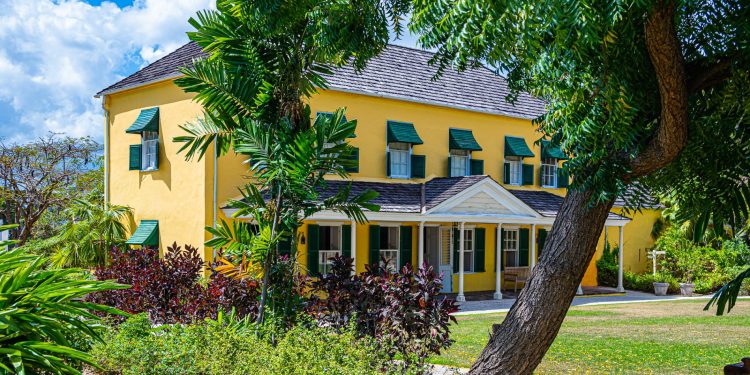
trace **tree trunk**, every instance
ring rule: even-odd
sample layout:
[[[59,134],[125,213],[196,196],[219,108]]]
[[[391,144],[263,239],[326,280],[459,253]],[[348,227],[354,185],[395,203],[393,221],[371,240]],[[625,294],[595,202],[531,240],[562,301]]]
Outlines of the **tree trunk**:
[[[592,206],[589,203],[593,193],[586,191],[581,192],[570,190],[566,197],[545,243],[540,260],[505,320],[493,335],[482,353],[471,369],[471,374],[531,374],[542,359],[554,340],[587,267],[593,256],[613,201]]]

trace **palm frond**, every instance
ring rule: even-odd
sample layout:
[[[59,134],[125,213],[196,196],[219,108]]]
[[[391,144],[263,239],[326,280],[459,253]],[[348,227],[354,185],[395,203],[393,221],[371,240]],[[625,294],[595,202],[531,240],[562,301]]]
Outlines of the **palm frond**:
[[[704,311],[708,311],[712,306],[716,305],[717,308],[716,315],[720,316],[724,314],[725,310],[728,314],[735,305],[745,279],[750,279],[750,268],[741,273],[734,279],[725,285],[715,293],[704,308]]]

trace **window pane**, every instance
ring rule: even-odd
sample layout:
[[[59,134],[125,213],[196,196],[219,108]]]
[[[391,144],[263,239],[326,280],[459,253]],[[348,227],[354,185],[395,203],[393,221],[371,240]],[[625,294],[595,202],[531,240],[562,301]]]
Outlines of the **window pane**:
[[[398,272],[398,250],[380,250],[381,257],[385,259],[385,264],[381,259],[380,266],[386,269],[390,272]]]
[[[451,176],[468,176],[468,168],[469,156],[462,156],[452,155],[451,160]]]
[[[464,254],[464,272],[473,272],[474,270],[474,266],[473,262],[474,258],[474,254],[473,251],[465,251]]]
[[[510,184],[520,185],[522,181],[522,161],[518,160],[511,160],[508,161],[510,169],[510,178],[509,180]]]
[[[542,185],[549,187],[555,187],[556,185],[557,159],[546,158],[542,160]]]
[[[334,250],[341,251],[341,227],[337,226],[319,226],[319,232],[320,250]]]
[[[386,250],[399,250],[399,227],[381,227],[380,234],[380,248]]]

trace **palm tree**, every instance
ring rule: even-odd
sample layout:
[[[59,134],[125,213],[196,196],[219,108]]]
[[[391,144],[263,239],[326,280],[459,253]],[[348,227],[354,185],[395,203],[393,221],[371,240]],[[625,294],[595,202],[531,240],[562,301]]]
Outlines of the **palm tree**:
[[[106,204],[102,205],[98,202],[92,202],[81,199],[76,199],[67,211],[70,218],[59,234],[50,240],[52,246],[54,250],[50,258],[51,265],[58,268],[73,267],[93,267],[105,264],[108,252],[114,247],[123,246],[130,232],[128,223],[132,221],[132,209],[126,206]]]

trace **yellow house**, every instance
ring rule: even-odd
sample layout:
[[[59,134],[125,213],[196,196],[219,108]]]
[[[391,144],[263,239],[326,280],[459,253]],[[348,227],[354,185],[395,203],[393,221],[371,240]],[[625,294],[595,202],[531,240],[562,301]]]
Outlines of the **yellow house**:
[[[310,217],[302,228],[298,246],[300,263],[314,275],[327,272],[330,257],[340,254],[354,258],[357,272],[363,272],[366,265],[384,260],[393,268],[409,264],[428,264],[443,273],[444,291],[456,293],[461,301],[465,292],[490,291],[499,299],[505,289],[518,287],[535,263],[560,206],[568,180],[561,167],[566,155],[541,137],[530,121],[544,111],[544,103],[528,95],[520,95],[514,105],[505,101],[508,89],[505,79],[482,67],[462,73],[448,71],[437,81],[431,80],[436,70],[427,63],[432,53],[391,45],[359,74],[349,67],[337,69],[329,79],[330,87],[313,96],[309,103],[314,113],[325,114],[346,106],[346,117],[357,120],[356,136],[350,143],[358,149],[358,166],[351,174],[353,192],[371,189],[381,194],[374,202],[381,206],[380,212],[367,212],[368,223],[360,226],[339,213],[323,212]],[[239,154],[186,161],[172,137],[184,134],[178,126],[197,119],[202,108],[173,83],[180,67],[203,55],[197,45],[190,43],[98,93],[105,110],[105,200],[133,207],[137,225],[129,244],[165,247],[172,243],[201,245],[209,238],[204,228],[234,215],[225,203],[238,197],[238,188],[247,182],[248,170]],[[630,217],[623,216],[621,204],[615,206],[606,223],[607,241],[621,248],[623,269],[641,272],[646,268],[646,251],[653,245],[649,231],[659,214],[657,205]],[[583,286],[596,286],[596,267],[592,261],[583,280]],[[336,193],[344,182],[331,179],[321,196]],[[204,249],[203,258],[211,261],[213,249]],[[595,259],[599,259],[604,243],[604,232]]]

